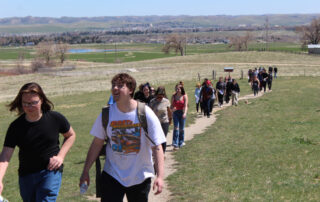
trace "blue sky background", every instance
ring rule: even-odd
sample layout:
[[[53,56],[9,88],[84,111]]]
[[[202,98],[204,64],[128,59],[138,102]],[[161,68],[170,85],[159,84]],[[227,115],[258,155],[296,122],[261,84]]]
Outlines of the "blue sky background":
[[[76,17],[111,16],[134,16],[157,15],[241,15],[252,14],[256,15],[267,14],[309,14],[320,13],[320,0],[265,0],[263,1],[255,0],[171,0],[91,0],[0,0],[0,18],[11,17],[37,16],[40,17],[59,17],[63,16]]]

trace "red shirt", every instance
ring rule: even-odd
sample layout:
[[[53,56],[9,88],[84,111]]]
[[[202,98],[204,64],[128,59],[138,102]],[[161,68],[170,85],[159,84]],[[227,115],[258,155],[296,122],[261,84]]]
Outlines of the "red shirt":
[[[183,94],[183,99],[181,100],[176,100],[174,95],[173,106],[174,108],[175,106],[176,110],[183,110],[184,109],[185,101],[184,95]]]

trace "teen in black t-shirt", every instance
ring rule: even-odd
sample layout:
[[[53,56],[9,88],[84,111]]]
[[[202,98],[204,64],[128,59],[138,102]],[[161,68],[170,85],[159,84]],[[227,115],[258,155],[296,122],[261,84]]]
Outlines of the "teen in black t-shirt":
[[[70,127],[69,123],[64,116],[57,112],[52,111],[48,111],[43,113],[42,117],[38,121],[34,122],[30,122],[26,120],[25,114],[23,114],[10,124],[5,140],[4,145],[6,147],[15,148],[15,146],[19,146],[19,175],[22,176],[35,172],[37,172],[47,168],[50,158],[58,154],[60,149],[59,146],[59,133],[65,133],[69,131]]]
[[[263,70],[261,75],[262,77],[261,85],[261,89],[264,88],[264,92],[266,92],[266,86],[268,78],[269,75],[267,74],[265,70]]]
[[[65,156],[75,141],[75,133],[66,118],[58,112],[51,111],[53,105],[51,101],[47,99],[40,86],[36,83],[26,83],[20,90],[15,99],[8,105],[11,111],[17,111],[19,117],[10,124],[6,136],[3,149],[0,156],[0,196],[3,190],[3,185],[2,181],[12,155],[16,146],[19,146],[19,177],[20,195],[24,201],[56,201],[61,183],[62,171],[63,163]],[[59,134],[62,133],[65,139],[61,149],[59,147]]]

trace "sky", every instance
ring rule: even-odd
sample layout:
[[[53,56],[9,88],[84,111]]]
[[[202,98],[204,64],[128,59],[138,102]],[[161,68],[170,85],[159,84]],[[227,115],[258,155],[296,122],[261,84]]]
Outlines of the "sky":
[[[108,16],[123,16],[172,15],[189,15],[193,16],[198,15],[252,15],[275,14],[311,14],[320,13],[320,0],[266,0],[262,1],[256,0],[0,0],[0,18],[33,16],[36,17],[54,17],[58,18],[63,16],[72,17],[85,17]]]

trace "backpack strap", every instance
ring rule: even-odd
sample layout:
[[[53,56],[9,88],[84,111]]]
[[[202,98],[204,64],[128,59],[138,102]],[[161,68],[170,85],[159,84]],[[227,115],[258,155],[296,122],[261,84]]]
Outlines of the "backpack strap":
[[[96,197],[98,198],[102,196],[102,180],[101,173],[102,175],[101,167],[100,156],[106,156],[106,144],[104,144],[100,152],[100,153],[95,162],[96,170]],[[106,131],[109,120],[109,115],[110,107],[108,106],[102,108],[102,125],[106,133]],[[108,142],[108,137],[107,135],[105,141]]]
[[[105,131],[106,131],[108,125],[109,119],[109,115],[110,107],[108,106],[104,107],[102,109],[102,125]]]
[[[145,103],[144,103],[137,101],[137,109],[138,119],[145,133],[145,135],[153,145],[156,145],[152,139],[148,136],[148,128],[146,114],[145,107]]]
[[[107,133],[107,129],[106,131],[108,125],[109,119],[109,115],[110,107],[108,106],[102,108],[102,125],[105,132]],[[106,154],[106,145],[105,143],[101,151],[100,152],[100,156],[105,156]],[[107,135],[106,134],[105,142],[108,143],[109,139]]]

